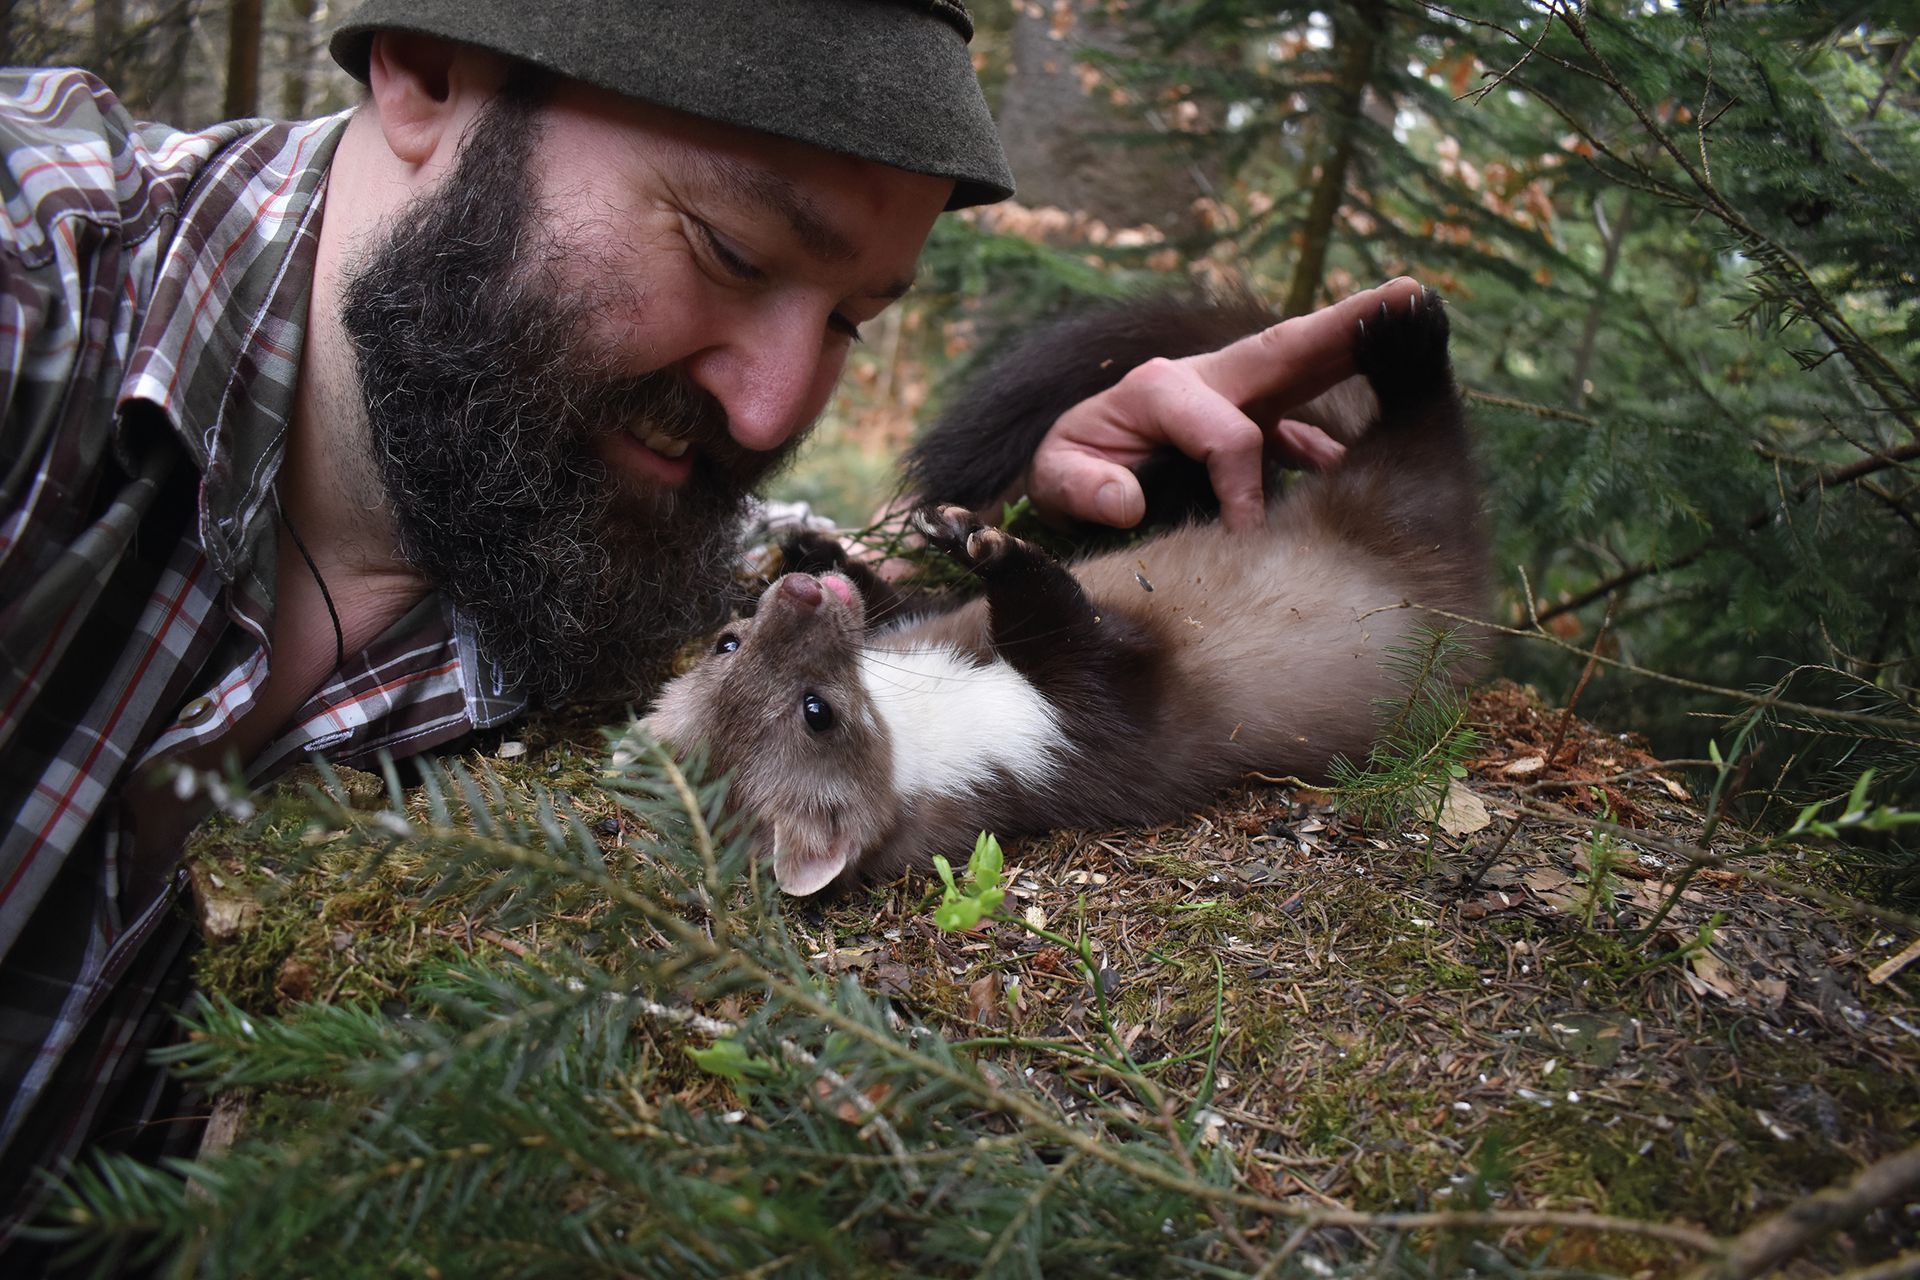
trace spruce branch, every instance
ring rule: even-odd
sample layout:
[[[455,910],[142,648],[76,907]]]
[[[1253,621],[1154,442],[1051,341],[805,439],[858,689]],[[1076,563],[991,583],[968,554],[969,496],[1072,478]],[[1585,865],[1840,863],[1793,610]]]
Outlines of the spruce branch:
[[[1377,700],[1376,704],[1390,716],[1361,767],[1340,756],[1329,767],[1336,807],[1351,812],[1367,826],[1393,826],[1409,811],[1425,822],[1437,821],[1452,780],[1464,775],[1464,762],[1478,746],[1480,736],[1466,724],[1466,705],[1453,672],[1473,652],[1455,631],[1422,626],[1406,645],[1389,646],[1381,663],[1404,692],[1399,698]]]
[[[69,1182],[54,1231],[120,1257],[135,1248],[169,1251],[216,1276],[298,1265],[317,1274],[343,1274],[368,1251],[471,1274],[493,1269],[652,1275],[851,1268],[854,1232],[876,1215],[911,1231],[930,1268],[993,1273],[1044,1248],[1076,1248],[1085,1271],[1103,1266],[1083,1235],[1061,1236],[1060,1217],[1097,1224],[1111,1250],[1169,1249],[1157,1226],[1169,1222],[1185,1257],[1223,1274],[1275,1272],[1260,1232],[1285,1221],[1295,1242],[1332,1227],[1377,1234],[1538,1229],[1631,1234],[1714,1258],[1719,1242],[1695,1227],[1572,1212],[1523,1210],[1375,1213],[1254,1193],[1222,1147],[1201,1158],[1209,1084],[1188,1102],[1152,1078],[1162,1064],[1135,1060],[1109,1005],[1095,998],[1097,1071],[1127,1087],[1141,1109],[1087,1092],[1093,1112],[1073,1120],[1037,1090],[987,1074],[930,1028],[903,1022],[848,980],[823,986],[780,923],[781,902],[749,872],[750,835],[721,817],[725,787],[684,768],[677,777],[632,742],[618,793],[637,819],[637,846],[605,854],[560,796],[446,770],[413,799],[379,812],[322,806],[321,825],[373,857],[425,859],[441,892],[496,891],[494,909],[539,917],[542,902],[595,900],[597,928],[652,931],[663,945],[608,952],[605,965],[563,946],[466,960],[416,987],[404,1018],[355,1005],[266,1020],[211,1001],[194,1014],[197,1035],[179,1061],[202,1079],[275,1083],[313,1090],[319,1124],[280,1151],[248,1146],[187,1168],[203,1195],[173,1198],[125,1161],[101,1160]],[[699,1114],[658,1095],[644,1051],[664,1034],[695,1036],[771,1064],[736,1112]],[[987,900],[1005,868],[985,841],[953,890],[999,923],[1026,923]],[[1099,963],[1085,931],[1040,934],[1065,947],[1102,996]],[[1445,684],[1438,643],[1405,656],[1414,684]],[[339,1242],[339,1268],[310,1263],[301,1242],[318,1237]],[[706,1004],[718,992],[752,997],[750,1012],[717,1017]],[[1218,1061],[1225,994],[1216,972],[1215,1027],[1202,1054]],[[1412,734],[1419,716],[1406,708],[1391,719]]]
[[[1920,720],[1805,703],[1768,694],[1730,688],[1667,673],[1623,659],[1594,654],[1593,658],[1601,665],[1665,685],[1745,704],[1806,715],[1814,718],[1860,725],[1889,740],[1920,749]],[[1431,606],[1405,602],[1381,607],[1373,612],[1410,608],[1453,622],[1481,628],[1487,632],[1538,642],[1587,660],[1589,652],[1538,625],[1524,628],[1494,623]],[[1535,613],[1536,624],[1546,618],[1546,613]],[[1531,591],[1524,597],[1531,603]],[[1913,739],[1899,736],[1913,733]]]
[[[1774,503],[1755,511],[1741,525],[1710,534],[1690,549],[1658,561],[1649,561],[1631,566],[1539,612],[1538,621],[1545,622],[1574,611],[1647,578],[1688,568],[1710,552],[1723,547],[1742,536],[1766,527],[1791,506],[1830,488],[1857,483],[1870,474],[1920,459],[1920,440],[1803,478]]]
[[[1597,47],[1587,26],[1587,13],[1557,0],[1550,3],[1597,68],[1599,77],[1635,117],[1646,137],[1663,150],[1705,199],[1697,202],[1676,186],[1672,194],[1697,204],[1733,231],[1749,254],[1772,268],[1791,288],[1801,311],[1827,335],[1839,353],[1910,433],[1920,437],[1920,421],[1913,416],[1912,406],[1920,402],[1920,389],[1852,327],[1815,281],[1807,267],[1781,243],[1760,231],[1716,188],[1705,168],[1697,169]]]

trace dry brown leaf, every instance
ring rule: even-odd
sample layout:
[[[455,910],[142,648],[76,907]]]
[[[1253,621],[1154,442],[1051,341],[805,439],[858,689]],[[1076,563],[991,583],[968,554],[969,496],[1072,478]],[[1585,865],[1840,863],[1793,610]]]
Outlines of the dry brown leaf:
[[[1440,828],[1451,836],[1462,837],[1490,826],[1491,818],[1485,805],[1475,794],[1456,780],[1450,784],[1438,821]]]
[[[824,1102],[831,1104],[832,1114],[842,1122],[851,1125],[863,1124],[870,1113],[862,1108],[826,1079],[815,1079],[814,1085],[817,1096]],[[880,1083],[861,1091],[863,1097],[877,1108],[890,1092],[890,1086]]]
[[[865,945],[837,949],[829,954],[831,971],[850,970],[863,971],[873,966],[881,958],[882,952],[878,945]]]
[[[1702,994],[1711,994],[1730,1002],[1740,999],[1742,994],[1730,968],[1712,952],[1703,950],[1689,956],[1689,979],[1696,992]]]
[[[880,994],[892,996],[906,996],[910,994],[915,971],[906,964],[890,961],[878,964],[869,973],[872,988]]]
[[[316,974],[310,965],[294,956],[289,956],[283,963],[277,975],[274,990],[275,998],[284,1003],[297,1003],[311,999],[314,991]]]
[[[1577,911],[1581,909],[1582,901],[1571,877],[1554,866],[1541,866],[1530,869],[1522,878],[1524,884],[1541,900],[1549,905],[1568,911]]]
[[[968,1009],[974,1020],[987,1025],[998,1025],[1003,1012],[1000,996],[1002,991],[998,972],[987,972],[968,986]]]
[[[1525,902],[1522,896],[1496,890],[1462,905],[1460,912],[1462,918],[1468,920],[1481,919],[1490,914],[1513,909]]]
[[[1659,774],[1652,774],[1653,778],[1662,785],[1673,798],[1682,801],[1691,801],[1693,797],[1689,791],[1683,785],[1676,781]]]

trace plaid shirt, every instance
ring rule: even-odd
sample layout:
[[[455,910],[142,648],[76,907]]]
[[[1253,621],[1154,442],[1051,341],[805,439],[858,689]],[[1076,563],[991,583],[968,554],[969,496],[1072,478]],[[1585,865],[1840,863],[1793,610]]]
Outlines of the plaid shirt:
[[[276,557],[275,482],[294,401],[327,169],[346,116],[290,125],[240,121],[193,134],[133,122],[104,85],[82,71],[0,73],[0,405],[0,946],[0,1224],[32,1167],[57,1163],[83,1146],[110,1097],[139,1076],[144,1047],[164,1021],[190,927],[178,906],[177,848],[137,848],[120,795],[134,770],[220,738],[251,706],[266,676]],[[249,769],[256,782],[316,751],[349,763],[383,750],[412,753],[518,714],[522,700],[475,677],[485,671],[460,620],[430,596],[329,679]]]

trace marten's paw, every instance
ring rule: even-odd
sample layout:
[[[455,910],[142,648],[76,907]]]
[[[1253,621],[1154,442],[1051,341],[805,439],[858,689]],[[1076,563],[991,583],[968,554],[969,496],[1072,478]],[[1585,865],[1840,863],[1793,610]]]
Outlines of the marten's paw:
[[[868,563],[852,557],[843,543],[836,537],[812,531],[800,531],[789,536],[780,545],[780,574],[804,573],[819,576],[831,573],[849,579],[862,598],[869,627],[877,625],[922,607],[924,602],[920,596],[882,579]]]
[[[1404,303],[1382,304],[1377,315],[1361,320],[1354,350],[1356,367],[1369,381],[1384,407],[1424,399],[1451,386],[1451,369],[1448,351],[1450,326],[1444,301],[1431,289],[1425,289]]]
[[[835,537],[810,530],[802,530],[792,534],[780,543],[781,572],[818,574],[846,569],[850,562],[843,544]]]
[[[931,545],[943,551],[963,566],[978,571],[985,571],[1012,555],[1032,553],[1028,545],[998,529],[983,524],[971,509],[956,504],[921,509],[913,515],[913,524]]]

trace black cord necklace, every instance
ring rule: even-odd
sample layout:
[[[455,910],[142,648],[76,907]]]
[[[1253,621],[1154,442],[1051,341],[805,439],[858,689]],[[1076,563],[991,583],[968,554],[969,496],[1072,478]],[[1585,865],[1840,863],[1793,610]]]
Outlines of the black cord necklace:
[[[320,591],[331,621],[335,640],[336,657],[333,671],[338,672],[344,665],[344,637],[340,618],[326,583],[314,560],[286,512],[282,508],[280,517]]]

